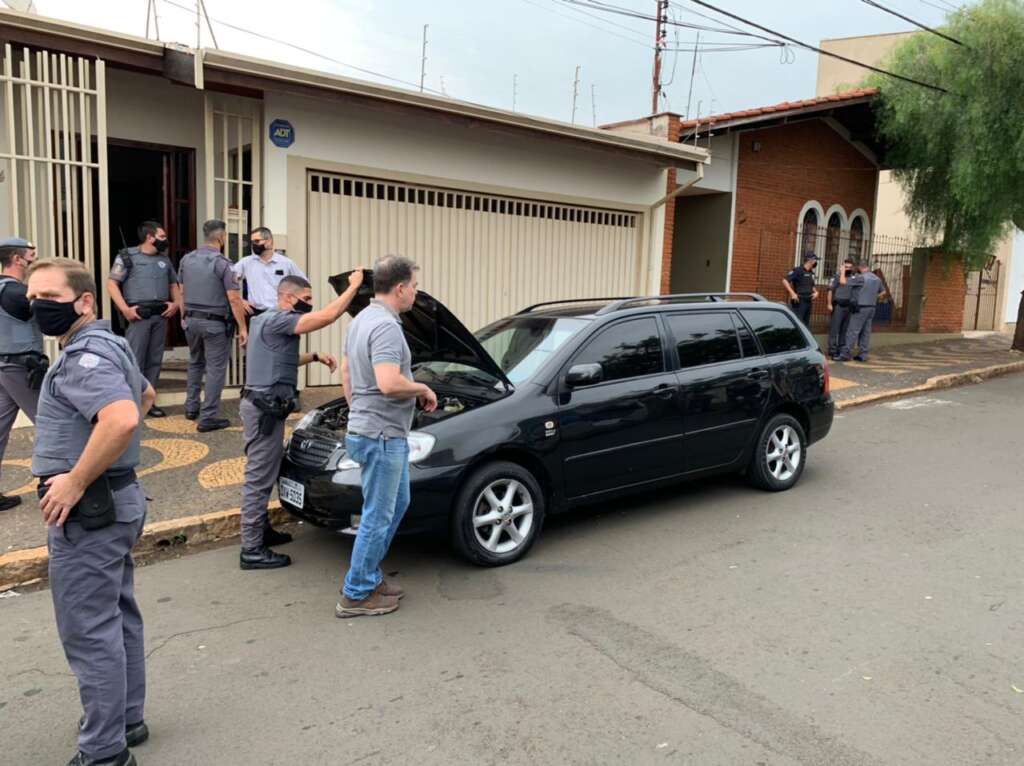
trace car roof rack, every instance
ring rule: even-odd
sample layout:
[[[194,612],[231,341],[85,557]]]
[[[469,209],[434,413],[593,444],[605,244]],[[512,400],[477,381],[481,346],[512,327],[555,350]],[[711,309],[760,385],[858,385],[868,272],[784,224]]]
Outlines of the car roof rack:
[[[720,302],[733,298],[744,298],[758,302],[766,302],[765,298],[758,293],[735,292],[710,292],[706,293],[690,293],[636,297],[616,300],[599,310],[596,314],[603,315],[650,303],[665,304],[690,302],[701,300],[708,302]]]
[[[531,305],[517,312],[517,316],[530,313],[540,308],[561,305],[604,303],[613,303],[626,301],[631,299],[620,296],[618,297],[601,297],[570,299],[542,302]]]

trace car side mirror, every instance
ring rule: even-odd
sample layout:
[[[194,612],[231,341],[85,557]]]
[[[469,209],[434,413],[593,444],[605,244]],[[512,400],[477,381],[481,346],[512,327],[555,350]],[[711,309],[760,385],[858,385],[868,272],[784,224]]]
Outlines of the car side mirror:
[[[603,369],[601,365],[596,363],[590,364],[581,364],[571,367],[566,376],[566,385],[571,388],[583,387],[596,384],[602,382],[603,378]]]

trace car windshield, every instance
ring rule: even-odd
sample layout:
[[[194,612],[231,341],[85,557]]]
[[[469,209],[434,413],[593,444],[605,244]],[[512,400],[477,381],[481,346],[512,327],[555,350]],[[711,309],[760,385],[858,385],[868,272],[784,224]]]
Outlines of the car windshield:
[[[476,332],[475,336],[487,352],[497,363],[511,383],[516,385],[528,379],[570,338],[587,324],[587,320],[571,317],[546,317],[525,315],[502,319]],[[467,382],[493,386],[500,385],[494,377],[476,368],[456,363],[428,362],[418,367],[416,377],[427,383],[431,379],[442,382]]]

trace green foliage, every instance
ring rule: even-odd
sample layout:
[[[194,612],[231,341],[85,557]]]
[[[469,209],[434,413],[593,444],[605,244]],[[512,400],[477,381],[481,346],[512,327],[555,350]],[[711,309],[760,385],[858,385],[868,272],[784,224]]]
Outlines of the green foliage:
[[[886,65],[891,71],[947,89],[946,95],[880,75],[871,78],[871,84],[881,88],[879,130],[891,148],[886,159],[907,192],[907,211],[914,226],[927,235],[940,238],[945,252],[962,255],[970,268],[979,268],[1012,222],[1024,229],[1024,0],[982,0],[950,15],[942,31],[964,43],[962,47],[926,32],[912,36],[896,49]]]

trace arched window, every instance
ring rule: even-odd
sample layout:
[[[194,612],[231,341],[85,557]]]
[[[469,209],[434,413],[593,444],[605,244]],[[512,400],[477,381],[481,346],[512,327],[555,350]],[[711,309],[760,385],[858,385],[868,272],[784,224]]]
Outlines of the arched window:
[[[849,240],[848,255],[855,260],[870,258],[870,233],[867,215],[865,211],[858,209],[851,214],[849,230]]]
[[[796,251],[794,255],[795,263],[799,264],[802,260],[804,255],[811,252],[817,253],[820,246],[821,227],[824,221],[824,211],[819,203],[815,201],[809,201],[804,206],[799,215],[797,222]]]
[[[842,234],[842,217],[838,211],[831,213],[827,223],[824,264],[827,271],[838,263],[840,252],[840,246]]]

